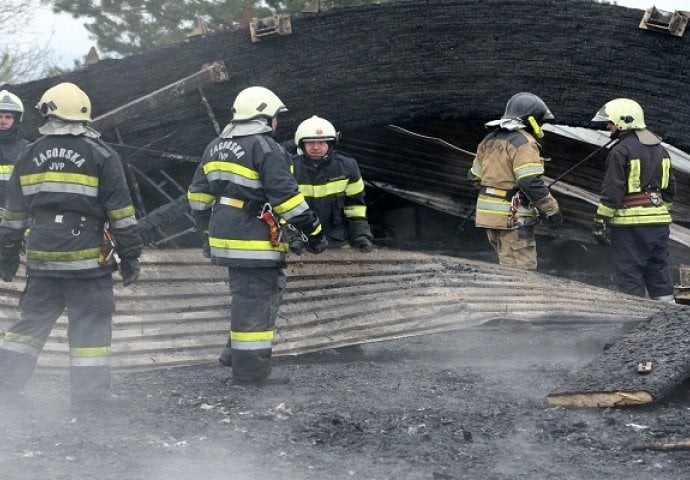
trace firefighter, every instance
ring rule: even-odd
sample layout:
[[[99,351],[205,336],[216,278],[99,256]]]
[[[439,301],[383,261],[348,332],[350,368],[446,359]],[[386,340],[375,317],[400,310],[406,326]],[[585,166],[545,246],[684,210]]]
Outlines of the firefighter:
[[[270,90],[260,86],[252,86],[241,91],[234,100],[232,120],[206,148],[188,191],[188,199],[199,229],[207,235],[211,263],[228,267],[231,302],[231,324],[228,343],[218,360],[223,364],[232,366],[233,382],[239,384],[286,383],[288,378],[271,377],[271,358],[275,322],[285,283],[285,263],[288,246],[278,224],[282,219],[294,225],[307,235],[306,248],[313,253],[321,253],[328,246],[319,219],[306,202],[290,170],[290,156],[270,135],[278,127],[278,114],[288,111],[280,98]]]
[[[468,176],[479,188],[475,217],[476,226],[486,229],[489,242],[497,253],[500,264],[529,270],[537,269],[537,254],[534,227],[542,217],[551,228],[557,228],[564,221],[558,204],[541,177],[544,172],[543,161],[540,157],[540,146],[537,139],[544,137],[541,126],[545,120],[554,119],[553,115],[541,98],[531,93],[523,92],[513,95],[507,103],[502,119],[487,122],[486,127],[498,127],[484,137],[478,146],[476,156]]]
[[[614,267],[618,289],[622,292],[642,297],[648,294],[652,299],[674,302],[674,288],[668,260],[668,244],[672,219],[668,209],[675,197],[676,184],[669,153],[661,144],[661,138],[646,128],[643,110],[636,101],[626,98],[617,98],[606,103],[591,120],[596,123],[605,123],[612,137],[619,140],[609,151],[600,199],[594,221],[593,235],[598,242],[612,247],[611,257]]]
[[[314,209],[320,220],[330,247],[353,247],[365,253],[373,250],[372,236],[366,214],[364,183],[355,159],[345,155],[334,149],[338,135],[333,125],[327,120],[315,115],[299,124],[294,136],[295,145],[298,147],[297,154],[292,157],[295,177],[308,204]],[[299,241],[293,251],[299,252]]]
[[[23,104],[20,98],[7,90],[2,90],[0,93],[0,219],[2,216],[2,210],[5,204],[7,183],[14,167],[17,158],[22,150],[30,142],[25,139],[23,130],[20,125],[23,115],[24,109]]]
[[[15,397],[32,374],[38,357],[58,317],[66,309],[69,322],[68,337],[70,357],[70,398],[73,406],[101,405],[120,399],[110,393],[111,323],[114,305],[112,272],[117,268],[112,255],[109,261],[101,261],[104,226],[107,221],[121,261],[122,282],[125,286],[137,281],[142,244],[137,231],[135,213],[119,156],[99,138],[100,134],[91,127],[91,103],[87,95],[74,83],[61,83],[45,91],[36,107],[46,120],[38,130],[43,136],[22,151],[9,180],[5,213],[0,228],[0,274],[5,282],[12,281],[19,263],[19,248],[23,236],[26,247],[27,283],[20,302],[21,316],[5,334],[0,350],[0,389],[5,396]]]

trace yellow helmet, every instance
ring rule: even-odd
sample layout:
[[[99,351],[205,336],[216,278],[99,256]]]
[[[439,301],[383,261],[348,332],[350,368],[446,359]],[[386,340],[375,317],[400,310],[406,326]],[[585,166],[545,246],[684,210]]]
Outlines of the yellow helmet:
[[[65,82],[57,85],[49,89],[44,93],[36,107],[44,117],[54,117],[69,121],[91,121],[91,103],[89,98],[76,84]]]
[[[301,122],[296,131],[294,138],[295,144],[299,146],[302,141],[322,141],[326,142],[335,141],[338,135],[333,125],[327,120],[317,116],[312,116],[312,117]]]
[[[596,114],[592,119],[592,122],[613,122],[618,130],[644,129],[646,127],[643,110],[637,102],[631,99],[625,98],[617,98],[606,103]]]
[[[241,91],[234,100],[232,111],[233,111],[233,121],[246,121],[258,118],[266,118],[270,119],[279,114],[287,111],[286,107],[277,95],[267,88],[259,86],[252,86]]]
[[[23,104],[20,98],[7,90],[2,90],[0,93],[0,111],[11,112],[15,115],[15,119],[19,121],[22,119],[24,110]]]

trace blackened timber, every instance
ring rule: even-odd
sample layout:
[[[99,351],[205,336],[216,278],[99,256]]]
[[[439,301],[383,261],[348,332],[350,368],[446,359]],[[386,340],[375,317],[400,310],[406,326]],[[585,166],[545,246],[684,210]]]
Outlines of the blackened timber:
[[[227,80],[228,76],[224,62],[218,61],[205,66],[199,71],[173,83],[97,117],[93,121],[93,125],[98,131],[103,131],[143,114],[151,112],[160,105],[170,101],[174,101],[183,95],[211,83],[217,83]]]
[[[601,355],[583,368],[569,377],[563,384],[547,395],[548,403],[553,406],[578,407],[597,407],[601,408],[645,405],[661,399],[690,377],[690,345],[687,340],[690,336],[690,308],[669,305],[668,309],[655,313],[642,322],[630,333],[620,338]],[[641,373],[637,370],[641,362],[651,362],[651,372]]]

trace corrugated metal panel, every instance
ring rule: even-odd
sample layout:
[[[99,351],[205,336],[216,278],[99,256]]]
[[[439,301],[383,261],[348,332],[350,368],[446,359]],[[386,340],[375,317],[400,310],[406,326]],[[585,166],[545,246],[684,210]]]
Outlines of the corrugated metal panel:
[[[383,249],[368,254],[347,250],[330,251],[318,256],[306,255],[290,259],[288,271],[288,286],[277,324],[276,355],[298,354],[341,346],[470,327],[501,319],[537,322],[543,317],[570,322],[620,322],[641,319],[662,308],[658,303],[550,276],[445,256]],[[226,269],[209,265],[197,250],[146,251],[143,257],[141,280],[130,288],[116,287],[117,303],[113,336],[114,369],[154,368],[203,363],[214,363],[225,342],[229,325],[229,294]],[[68,363],[65,316],[59,319],[39,360],[39,368],[64,371]],[[23,277],[0,288],[0,325],[4,331],[15,317],[18,296],[23,286]]]

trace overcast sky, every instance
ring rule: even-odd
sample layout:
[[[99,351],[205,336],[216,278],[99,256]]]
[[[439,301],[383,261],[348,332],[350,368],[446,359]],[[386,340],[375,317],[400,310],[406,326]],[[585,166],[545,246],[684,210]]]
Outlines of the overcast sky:
[[[72,67],[74,60],[82,60],[89,50],[96,42],[90,39],[81,22],[74,19],[68,15],[57,15],[53,14],[50,7],[46,5],[35,18],[36,27],[31,30],[40,32],[46,38],[39,43],[49,40],[52,31],[52,39],[51,46],[56,56],[55,60],[62,67]],[[617,0],[618,5],[632,8],[645,9],[655,5],[658,9],[670,11],[690,9],[690,0]]]

